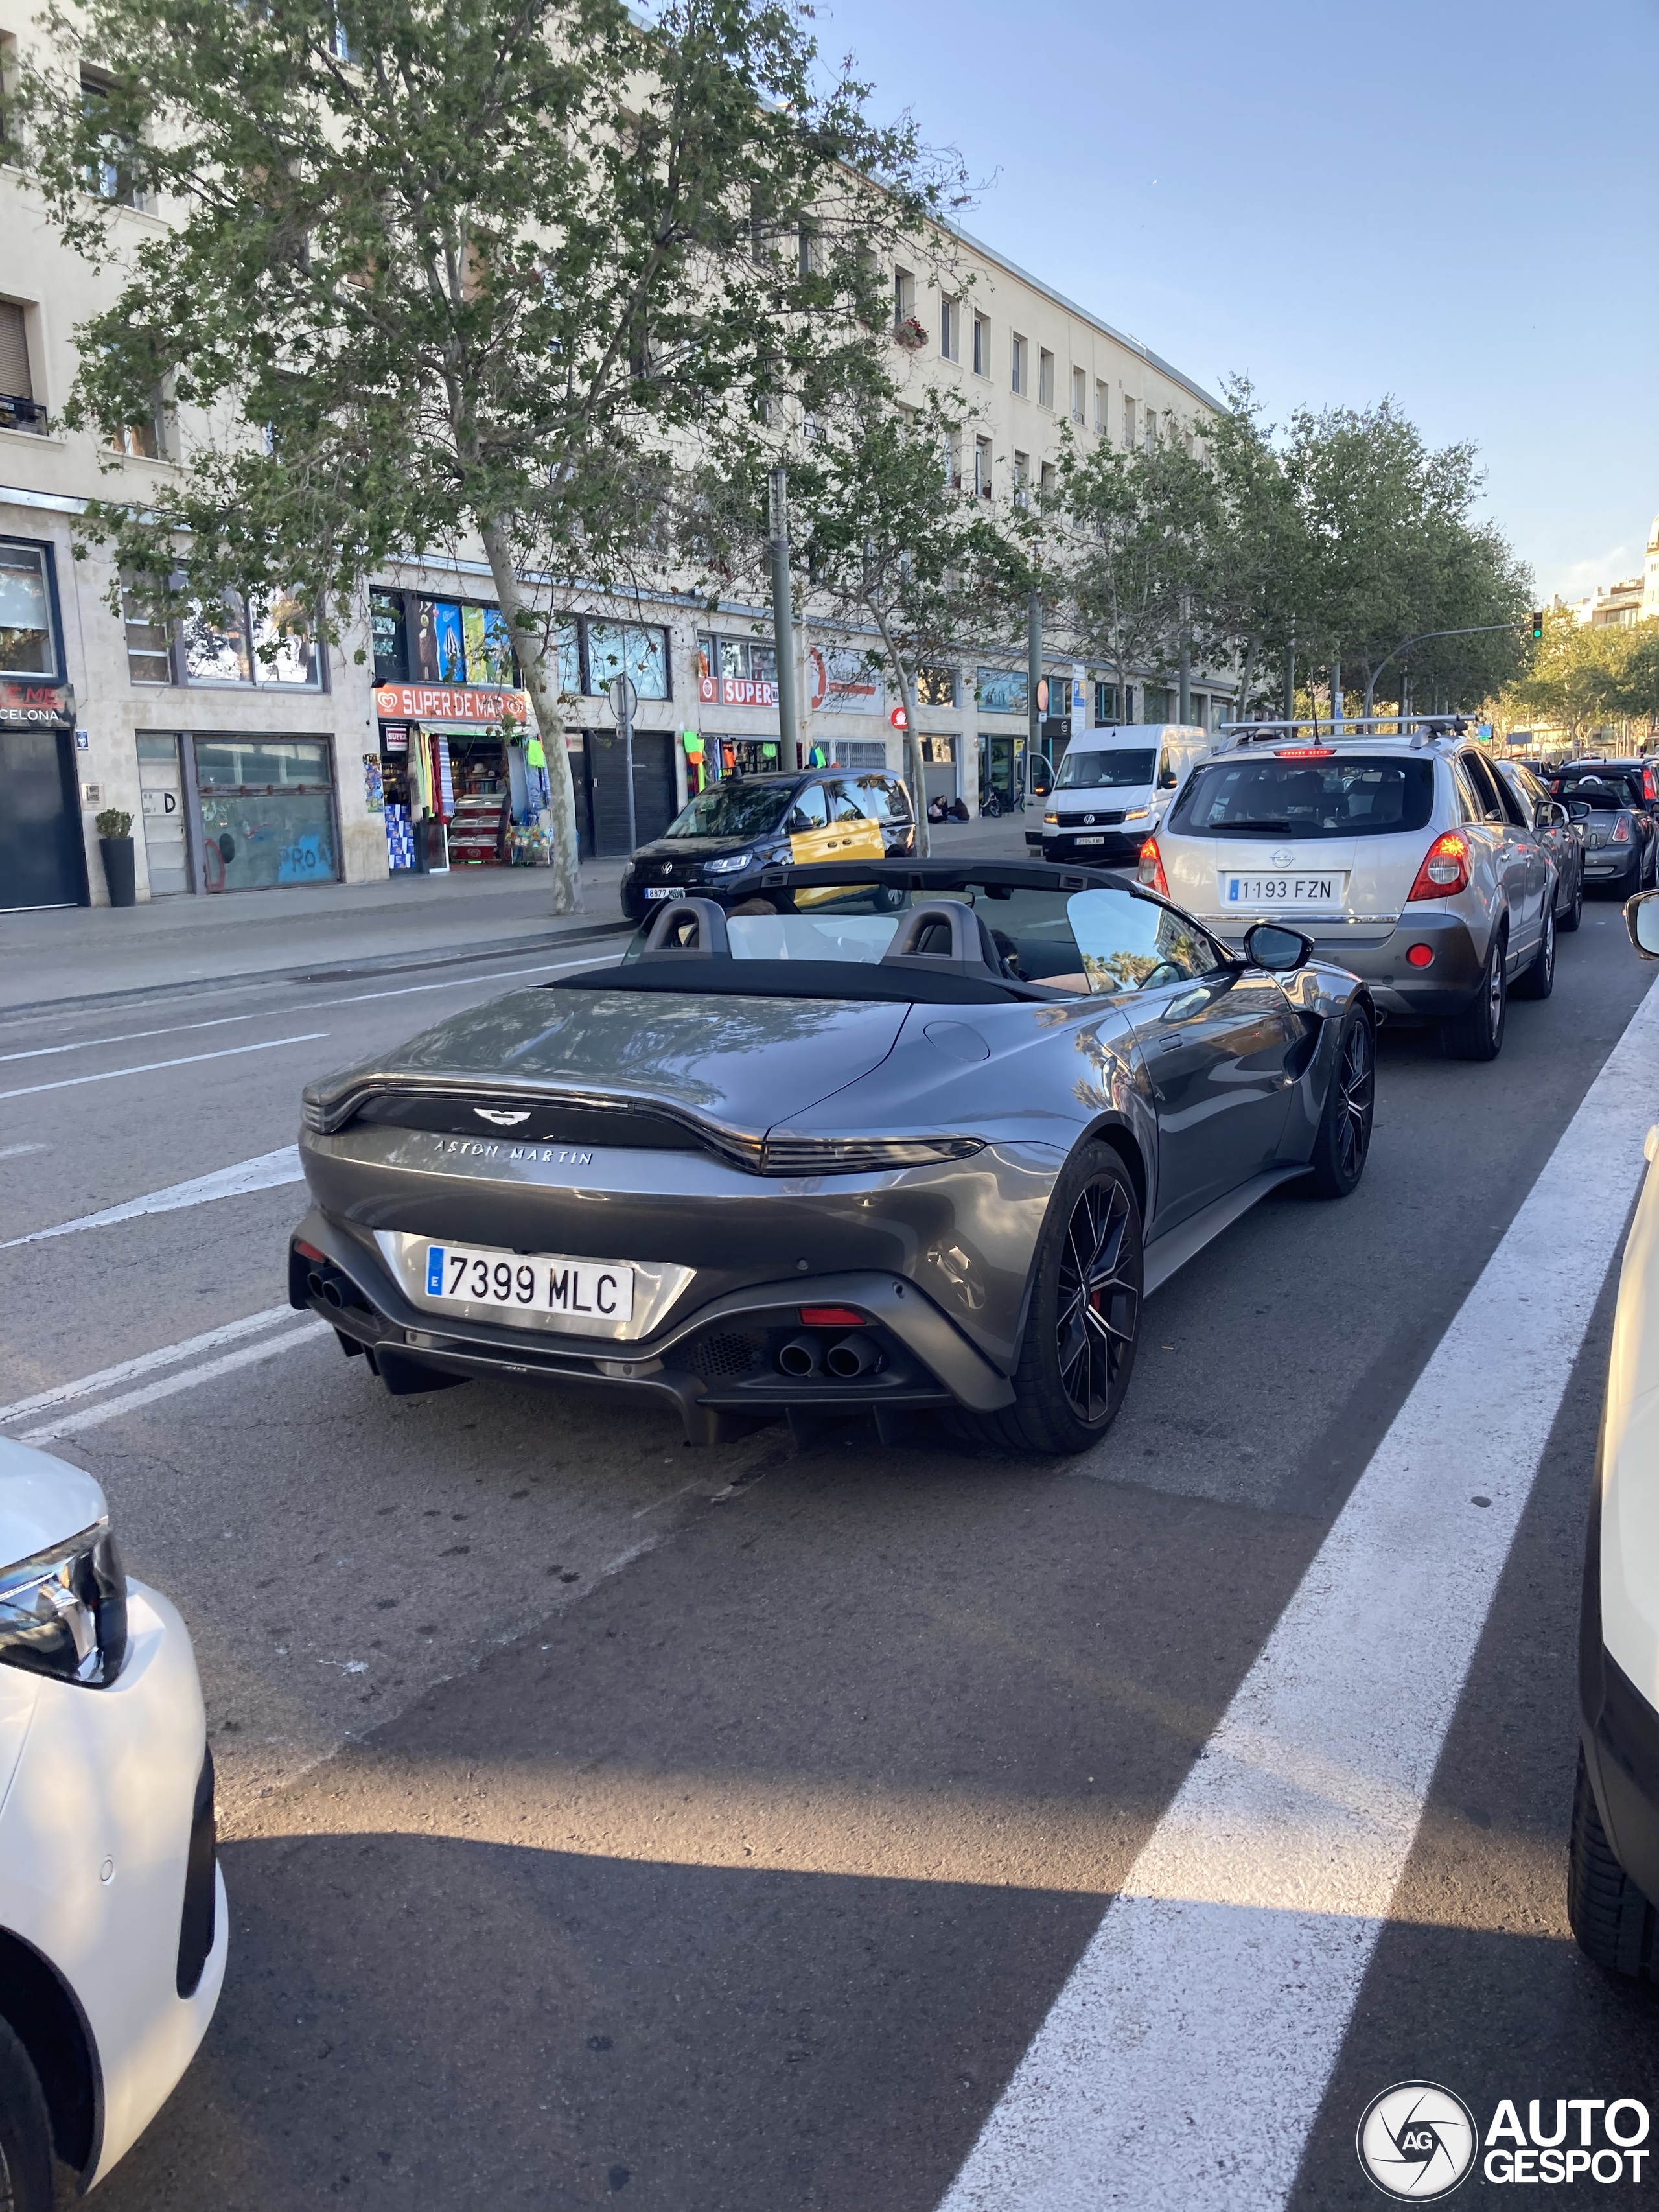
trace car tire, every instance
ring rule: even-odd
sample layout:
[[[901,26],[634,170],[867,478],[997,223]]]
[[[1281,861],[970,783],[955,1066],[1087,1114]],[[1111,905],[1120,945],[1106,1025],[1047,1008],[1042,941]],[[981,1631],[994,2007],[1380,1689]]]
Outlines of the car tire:
[[[1374,1025],[1363,1007],[1351,1007],[1344,1019],[1336,1048],[1334,1065],[1310,1159],[1313,1193],[1322,1199],[1334,1200],[1348,1197],[1361,1181],[1367,1158],[1374,1115],[1376,1056]]]
[[[35,2069],[22,2044],[4,2021],[0,2021],[0,2212],[52,2212],[54,2198],[51,2124],[46,2102]]]
[[[1013,1380],[1014,1405],[977,1419],[979,1435],[1010,1450],[1058,1456],[1079,1453],[1101,1440],[1117,1414],[1130,1381],[1139,1332],[1143,1276],[1141,1215],[1133,1182],[1120,1154],[1109,1145],[1093,1141],[1080,1147],[1063,1170],[1049,1203],[1035,1255],[1025,1321]]]
[[[1567,933],[1576,933],[1582,924],[1584,898],[1583,878],[1581,866],[1575,884],[1573,898],[1570,905],[1557,916],[1558,932]]]
[[[1586,1956],[1608,1974],[1627,1980],[1659,1981],[1659,1911],[1627,1875],[1615,1856],[1603,1829],[1582,1749],[1578,1759],[1569,1850],[1567,1898],[1569,1920],[1574,1936]]]
[[[1444,1050],[1449,1057],[1476,1061],[1493,1061],[1501,1052],[1506,1020],[1507,991],[1505,971],[1507,941],[1501,929],[1494,933],[1479,991],[1462,1012],[1443,1022],[1441,1033]]]
[[[1539,1000],[1548,999],[1553,990],[1556,951],[1556,922],[1552,903],[1545,916],[1545,923],[1538,951],[1534,959],[1512,986],[1515,995]]]

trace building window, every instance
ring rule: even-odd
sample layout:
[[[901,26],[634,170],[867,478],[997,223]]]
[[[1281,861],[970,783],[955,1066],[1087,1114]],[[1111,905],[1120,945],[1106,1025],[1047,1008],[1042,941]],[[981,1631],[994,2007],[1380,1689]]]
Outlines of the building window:
[[[168,627],[156,603],[155,586],[143,578],[125,574],[122,577],[122,603],[130,678],[138,684],[167,685],[174,681]]]
[[[1030,505],[1030,461],[1028,454],[1017,450],[1013,455],[1013,493],[1015,507],[1024,509]]]
[[[123,456],[158,460],[168,459],[166,429],[166,410],[162,396],[158,390],[147,418],[117,430],[110,440],[111,449]]]
[[[22,304],[0,300],[0,428],[43,433],[46,426],[46,410],[34,399],[28,345],[28,311]]]
[[[258,739],[228,737],[197,738],[193,746],[206,890],[215,892],[334,880],[339,875],[328,741],[312,738]]]
[[[945,433],[942,443],[942,456],[944,481],[949,489],[959,491],[962,488],[962,465],[959,434],[954,428]]]
[[[940,303],[940,352],[943,358],[954,362],[960,359],[961,304],[958,300],[942,295]]]
[[[1145,441],[1146,451],[1151,452],[1158,442],[1158,418],[1156,411],[1149,407],[1146,412]]]
[[[894,303],[896,328],[914,320],[915,306],[915,280],[913,273],[901,267],[895,270],[894,281]]]
[[[972,368],[975,374],[987,378],[990,377],[990,325],[988,318],[975,312],[973,319]]]
[[[284,594],[254,601],[228,591],[219,601],[196,602],[179,628],[185,683],[193,685],[258,685],[292,689],[320,689],[321,654],[313,624],[300,601]]]
[[[1132,451],[1137,444],[1137,402],[1133,397],[1126,395],[1124,400],[1124,446]]]
[[[975,490],[976,495],[988,500],[993,496],[993,451],[991,441],[982,438],[976,438],[975,452]]]
[[[1102,435],[1108,432],[1109,425],[1109,388],[1106,380],[1097,380],[1095,386],[1094,429]]]
[[[917,705],[951,708],[956,703],[956,676],[953,668],[922,666],[917,670],[915,683]]]
[[[1085,422],[1086,413],[1087,382],[1085,371],[1074,366],[1071,373],[1071,416],[1073,421],[1080,425]]]
[[[371,592],[369,605],[374,676],[376,684],[406,681],[409,673],[404,597],[399,592]]]
[[[1051,410],[1054,404],[1054,356],[1045,349],[1039,351],[1038,374],[1038,404]]]
[[[1041,495],[1045,504],[1050,502],[1055,495],[1057,488],[1056,469],[1054,464],[1045,461],[1041,466],[1040,486]]]
[[[1011,388],[1017,394],[1026,393],[1028,383],[1028,342],[1024,337],[1015,334],[1011,336]]]
[[[1094,685],[1094,726],[1097,727],[1115,727],[1119,722],[1117,686],[1097,680]]]
[[[1028,713],[1029,690],[1027,672],[995,669],[981,666],[976,672],[976,696],[980,712],[1024,715]]]
[[[798,274],[804,279],[823,274],[823,252],[822,234],[815,225],[804,222],[798,230]]]
[[[485,685],[512,689],[518,682],[518,669],[508,626],[496,606],[416,598],[407,604],[414,611],[405,615],[404,652],[411,680],[447,685]]]
[[[653,626],[610,624],[590,620],[586,623],[588,664],[594,696],[605,692],[617,676],[625,674],[633,680],[639,700],[665,701],[671,696],[666,629]]]
[[[81,85],[82,114],[98,132],[98,151],[83,174],[87,188],[94,196],[137,209],[143,204],[135,182],[132,146],[113,126],[114,105],[111,86],[105,81],[82,71]]]
[[[0,539],[0,672],[8,677],[61,681],[62,668],[54,612],[49,547]]]

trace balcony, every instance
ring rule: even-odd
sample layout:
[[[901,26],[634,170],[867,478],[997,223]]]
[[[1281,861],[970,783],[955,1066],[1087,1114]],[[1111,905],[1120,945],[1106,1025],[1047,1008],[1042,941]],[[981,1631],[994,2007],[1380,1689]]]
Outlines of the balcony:
[[[47,427],[47,411],[44,404],[24,396],[0,393],[0,428],[44,434]]]

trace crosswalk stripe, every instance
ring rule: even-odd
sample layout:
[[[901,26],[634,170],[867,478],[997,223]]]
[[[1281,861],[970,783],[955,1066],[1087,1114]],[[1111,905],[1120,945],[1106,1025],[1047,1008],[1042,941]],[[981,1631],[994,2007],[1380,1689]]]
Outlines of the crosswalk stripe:
[[[1555,1417],[1643,1173],[1643,1139],[1659,1098],[1659,992],[1649,991],[1389,1431],[1218,1726],[1146,1843],[989,2118],[940,2212],[1276,2212],[1284,2204],[1420,1819],[1436,1765]]]
[[[82,1376],[64,1381],[0,1408],[0,1425],[9,1425],[31,1414],[96,1395],[161,1368],[195,1358],[250,1334],[269,1331],[294,1316],[295,1310],[284,1303]]]

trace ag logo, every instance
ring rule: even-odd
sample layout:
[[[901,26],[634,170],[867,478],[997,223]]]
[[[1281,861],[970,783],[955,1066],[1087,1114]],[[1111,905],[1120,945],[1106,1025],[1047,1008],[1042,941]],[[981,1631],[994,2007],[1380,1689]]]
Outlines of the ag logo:
[[[1369,2179],[1386,2195],[1401,2203],[1428,2203],[1443,2197],[1457,2188],[1474,2165],[1479,2137],[1472,2112],[1461,2099],[1441,2086],[1426,2081],[1410,2081],[1390,2086],[1370,2102],[1359,2121],[1356,2141],[1359,2161]]]

